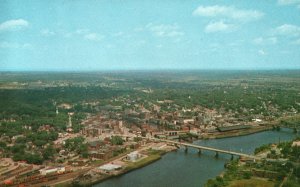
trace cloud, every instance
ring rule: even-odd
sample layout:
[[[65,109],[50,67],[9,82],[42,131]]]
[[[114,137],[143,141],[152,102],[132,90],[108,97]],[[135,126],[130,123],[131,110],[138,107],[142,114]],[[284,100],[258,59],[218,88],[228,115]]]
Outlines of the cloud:
[[[162,37],[179,37],[185,35],[185,33],[181,31],[178,25],[176,24],[163,24],[157,25],[150,23],[147,26],[146,24],[146,28],[152,32],[155,36]]]
[[[17,19],[15,20],[9,20],[4,22],[0,24],[0,31],[12,31],[19,30],[25,27],[29,26],[29,25],[28,21],[27,21],[23,19]]]
[[[299,36],[300,34],[300,27],[295,25],[285,24],[284,25],[278,26],[278,27],[274,29],[273,33],[276,35],[280,35],[293,36]]]
[[[32,48],[32,45],[28,43],[20,44],[20,43],[4,42],[0,42],[0,48],[9,49],[28,49]]]
[[[219,22],[212,22],[208,24],[205,28],[205,32],[207,33],[218,32],[228,32],[234,30],[235,26],[232,24],[227,24],[222,21],[217,21]]]
[[[265,51],[261,49],[261,50],[258,51],[258,54],[264,56],[262,55],[266,55],[266,52]]]
[[[53,31],[48,30],[50,29],[44,29],[42,30],[41,31],[41,35],[44,36],[48,37],[51,36],[55,35],[55,32]]]
[[[276,44],[278,40],[277,41],[277,37],[267,37],[269,38],[257,37],[259,38],[255,38],[253,41],[254,44],[261,45],[265,45]]]
[[[80,35],[83,34],[87,34],[91,31],[88,29],[77,29],[75,32],[75,33]]]
[[[300,0],[278,0],[278,4],[281,5],[287,5],[300,4]]]
[[[100,41],[104,39],[104,36],[96,33],[91,33],[84,35],[84,38],[91,41]]]
[[[250,21],[259,19],[264,16],[264,13],[256,10],[244,10],[238,9],[232,6],[223,6],[216,5],[212,6],[200,6],[192,12],[194,16],[211,17],[215,17],[228,18],[241,21]]]
[[[282,25],[277,27],[271,30],[270,34],[272,35],[270,36],[282,38],[283,40],[288,41],[289,44],[300,44],[300,38],[299,40],[300,34],[300,26],[289,24],[284,24]]]
[[[55,34],[60,35],[66,38],[79,38],[87,40],[92,41],[98,42],[103,40],[105,37],[105,36],[96,32],[93,32],[88,29],[78,29],[71,32],[62,30],[55,32]],[[49,33],[47,32],[46,32],[47,34]]]
[[[64,31],[56,32],[62,35],[63,37],[67,38],[71,38],[78,35],[83,36],[84,36],[90,33],[90,30],[88,29],[78,29],[72,32],[66,31]]]

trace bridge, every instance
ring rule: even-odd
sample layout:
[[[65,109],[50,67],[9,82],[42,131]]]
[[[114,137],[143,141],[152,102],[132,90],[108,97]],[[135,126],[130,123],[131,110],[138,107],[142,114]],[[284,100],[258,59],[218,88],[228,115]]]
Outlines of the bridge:
[[[248,154],[237,152],[231,151],[215,148],[198,145],[187,143],[174,141],[170,140],[154,138],[144,138],[146,139],[155,141],[159,141],[164,142],[175,145],[176,146],[180,145],[186,147],[186,151],[188,147],[194,148],[199,150],[199,152],[200,154],[202,149],[203,150],[212,151],[216,153],[216,157],[218,157],[218,154],[221,153],[232,155],[232,157],[235,156],[237,156],[251,159],[255,160],[259,160],[263,158],[256,156]]]
[[[259,160],[263,160],[269,162],[277,162],[284,163],[288,161],[288,159],[279,158],[279,159],[264,158],[257,156],[249,154],[232,151],[225,150],[221,149],[204,146],[192,144],[190,143],[180,142],[171,140],[155,138],[144,137],[138,136],[138,137],[149,140],[155,141],[166,142],[166,143],[174,145],[178,147],[178,145],[184,146],[187,149],[185,149],[187,152],[188,147],[194,148],[199,150],[199,154],[201,154],[201,150],[205,150],[214,152],[216,153],[215,156],[218,157],[219,153],[221,153],[228,154],[232,156],[231,159],[233,159],[233,156],[237,156],[254,160],[254,161]],[[128,136],[120,135],[127,138],[130,136]]]

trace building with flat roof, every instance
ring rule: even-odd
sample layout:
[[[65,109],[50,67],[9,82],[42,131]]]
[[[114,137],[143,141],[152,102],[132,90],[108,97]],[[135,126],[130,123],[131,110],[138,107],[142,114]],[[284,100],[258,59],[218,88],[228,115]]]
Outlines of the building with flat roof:
[[[106,164],[99,167],[97,168],[99,169],[106,172],[111,172],[122,168],[122,166],[121,165],[113,164],[109,164],[111,163],[107,164]]]

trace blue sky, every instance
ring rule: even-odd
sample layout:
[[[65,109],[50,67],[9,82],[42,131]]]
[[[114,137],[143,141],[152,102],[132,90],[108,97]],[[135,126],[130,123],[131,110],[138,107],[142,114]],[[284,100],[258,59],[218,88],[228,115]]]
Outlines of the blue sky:
[[[148,0],[92,0],[88,1],[80,0],[0,0],[0,70],[35,71],[46,70],[65,71],[149,69],[300,69],[300,0],[278,0],[220,1]]]

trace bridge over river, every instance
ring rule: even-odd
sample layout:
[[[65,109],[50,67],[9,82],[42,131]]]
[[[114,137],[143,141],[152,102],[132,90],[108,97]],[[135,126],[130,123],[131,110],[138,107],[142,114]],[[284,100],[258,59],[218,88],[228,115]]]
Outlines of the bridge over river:
[[[218,157],[219,153],[222,153],[231,155],[233,160],[233,156],[239,156],[239,157],[251,159],[255,161],[258,160],[264,160],[270,162],[285,162],[288,160],[286,159],[276,159],[264,158],[257,156],[249,154],[243,153],[227,150],[216,148],[198,145],[193,144],[184,142],[180,142],[171,140],[164,139],[154,138],[141,137],[141,138],[154,141],[167,142],[165,143],[171,144],[177,146],[184,146],[187,152],[188,147],[198,149],[200,154],[202,150],[205,150],[214,152],[217,154],[214,156]]]
[[[185,147],[187,151],[188,146],[189,147],[194,148],[199,150],[199,153],[201,153],[201,150],[204,150],[216,152],[216,157],[220,153],[228,154],[234,156],[238,156],[255,160],[259,160],[263,158],[257,156],[243,153],[231,151],[215,148],[198,145],[193,144],[189,143],[187,143],[175,141],[163,139],[153,138],[146,138],[146,139],[155,141],[159,141],[164,142],[175,145],[176,146],[180,145]]]
[[[176,146],[180,145],[185,147],[187,152],[187,148],[189,147],[194,148],[199,150],[199,153],[201,153],[201,150],[204,150],[216,152],[216,157],[218,157],[218,154],[221,153],[232,155],[232,160],[233,158],[233,156],[237,156],[254,160],[254,161],[259,160],[264,160],[270,162],[285,162],[288,160],[282,158],[276,159],[264,158],[249,154],[242,153],[238,152],[225,150],[221,149],[204,146],[198,145],[193,144],[189,143],[174,141],[165,139],[151,138],[146,138],[146,139],[155,141],[159,141],[164,142],[175,145]]]

